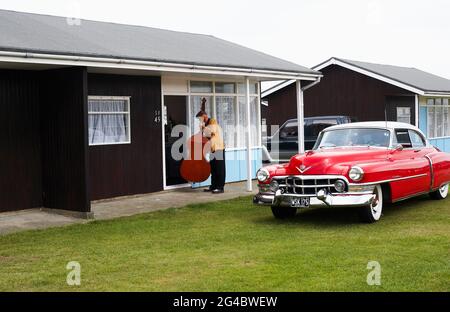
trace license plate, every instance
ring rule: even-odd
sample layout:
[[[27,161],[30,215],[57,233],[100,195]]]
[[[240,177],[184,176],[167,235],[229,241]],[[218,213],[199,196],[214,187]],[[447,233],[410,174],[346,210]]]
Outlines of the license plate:
[[[308,197],[303,197],[301,198],[292,198],[291,201],[291,206],[297,208],[305,208],[310,206],[310,198]]]

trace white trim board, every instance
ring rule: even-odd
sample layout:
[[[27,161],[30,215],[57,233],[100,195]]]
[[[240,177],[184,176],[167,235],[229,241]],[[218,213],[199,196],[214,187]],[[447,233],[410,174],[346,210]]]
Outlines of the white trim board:
[[[34,64],[59,65],[72,66],[80,66],[104,68],[125,69],[144,70],[149,71],[173,73],[202,74],[224,76],[229,75],[243,77],[253,77],[261,79],[267,79],[282,80],[291,79],[314,80],[319,76],[318,74],[269,70],[263,70],[248,68],[237,68],[229,67],[209,66],[190,64],[183,64],[162,62],[144,61],[125,59],[119,59],[96,57],[44,54],[19,52],[0,51],[0,62],[11,63]]]

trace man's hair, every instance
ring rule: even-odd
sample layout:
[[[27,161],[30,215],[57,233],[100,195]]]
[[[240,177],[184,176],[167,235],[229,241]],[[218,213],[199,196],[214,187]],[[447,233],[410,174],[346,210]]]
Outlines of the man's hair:
[[[201,110],[196,114],[196,118],[201,117],[205,115],[207,115],[207,113],[205,111]]]

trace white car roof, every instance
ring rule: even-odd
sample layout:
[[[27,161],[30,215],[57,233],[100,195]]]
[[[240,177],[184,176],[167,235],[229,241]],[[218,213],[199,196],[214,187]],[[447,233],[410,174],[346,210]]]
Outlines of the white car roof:
[[[357,128],[378,128],[391,130],[394,129],[408,129],[417,131],[421,133],[422,133],[420,129],[417,127],[410,124],[398,122],[392,122],[379,121],[375,122],[360,122],[344,124],[329,127],[322,131],[325,131],[323,132],[340,129]]]

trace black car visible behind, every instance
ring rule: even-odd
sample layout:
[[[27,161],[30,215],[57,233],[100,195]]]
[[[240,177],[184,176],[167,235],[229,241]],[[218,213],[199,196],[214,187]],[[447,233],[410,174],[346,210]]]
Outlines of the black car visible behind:
[[[263,139],[263,143],[267,148],[271,156],[274,160],[287,161],[293,156],[298,153],[298,128],[297,119],[289,119],[282,125],[276,133],[270,137]],[[326,128],[335,125],[350,123],[358,121],[354,118],[345,116],[322,116],[318,117],[309,117],[304,119],[305,141],[305,150],[311,150],[314,146],[320,132]],[[271,149],[275,147],[278,142],[279,155]]]

